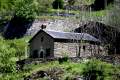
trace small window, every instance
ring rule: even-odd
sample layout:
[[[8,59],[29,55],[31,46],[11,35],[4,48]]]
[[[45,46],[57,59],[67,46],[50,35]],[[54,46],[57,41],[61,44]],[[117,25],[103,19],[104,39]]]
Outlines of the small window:
[[[44,38],[45,37],[41,37],[41,42],[43,42]]]
[[[83,48],[84,52],[86,50],[86,46],[84,44]]]
[[[50,48],[46,49],[46,57],[49,57],[50,55]]]

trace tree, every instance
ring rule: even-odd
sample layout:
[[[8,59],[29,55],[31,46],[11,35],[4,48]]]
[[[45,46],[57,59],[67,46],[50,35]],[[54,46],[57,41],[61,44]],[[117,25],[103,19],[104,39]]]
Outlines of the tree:
[[[52,5],[50,5],[54,2],[51,0],[37,0],[36,4],[38,5],[36,5],[38,9],[37,12],[38,16],[40,13],[40,12],[44,13],[49,11],[49,8],[52,8]]]
[[[120,1],[119,0],[115,0],[114,5],[113,5],[111,10],[109,10],[107,20],[108,18],[108,24],[110,24],[110,25],[118,27],[120,30],[119,24],[120,26],[120,16],[119,18],[120,14]]]
[[[62,0],[55,0],[52,5],[54,9],[63,9],[64,5],[64,1]]]
[[[11,15],[13,15],[15,7],[14,2],[15,4],[15,0],[0,0],[0,29],[3,28],[11,18]],[[0,30],[0,31],[1,31],[2,30]]]
[[[29,27],[31,26],[33,21],[34,21],[36,14],[35,9],[36,11],[35,3],[34,5],[34,0],[17,0],[17,2],[15,4],[16,8],[15,8],[13,17],[10,21],[5,31],[3,36],[7,39],[21,38],[23,35],[24,37],[24,35]]]
[[[114,42],[111,46],[114,50],[115,53],[120,54],[119,50],[120,52],[120,16],[119,18],[120,14],[120,0],[115,0],[113,7],[111,10],[109,10],[107,18],[109,26],[110,25],[111,25],[116,28],[118,32],[110,32],[114,34]],[[113,47],[114,44],[115,47]]]
[[[76,0],[68,0],[68,4],[70,5],[74,5]]]
[[[16,7],[14,5],[15,1],[13,0],[0,0],[0,14],[1,12],[0,16],[1,15],[5,13],[11,11],[12,13],[12,10]]]
[[[91,4],[91,7],[92,9],[97,11],[98,10],[102,10],[106,8],[106,6],[110,5],[109,4],[114,2],[114,0],[95,0],[93,4]]]

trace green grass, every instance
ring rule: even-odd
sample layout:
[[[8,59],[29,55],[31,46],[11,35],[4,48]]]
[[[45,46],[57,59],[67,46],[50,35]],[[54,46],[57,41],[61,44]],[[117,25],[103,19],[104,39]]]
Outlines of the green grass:
[[[40,16],[37,16],[36,19],[40,19],[41,21],[41,19],[46,20],[50,20],[48,19],[52,20],[63,19],[67,19],[71,20],[76,19],[77,21],[81,21],[79,20],[84,21],[92,21],[90,20],[95,21],[99,21],[106,22],[107,18],[105,17],[109,14],[107,14],[107,10],[95,11],[90,11],[92,12],[86,11],[74,11],[70,10],[72,11],[62,10],[57,10],[51,9],[50,12],[50,14],[57,13],[57,12],[62,13],[71,13],[76,15],[72,16],[68,16],[70,17],[66,16],[68,17],[62,16],[50,16],[49,13],[46,13],[45,17],[44,15]]]
[[[115,76],[117,75],[111,75],[115,73],[115,74],[119,74],[120,72],[120,66],[115,66],[111,64],[104,62],[101,61],[96,59],[91,59],[93,60],[90,60],[87,62],[82,61],[77,63],[72,62],[70,61],[64,62],[61,64],[60,65],[58,61],[54,61],[42,63],[36,64],[26,64],[23,69],[24,69],[23,71],[8,73],[4,73],[0,74],[0,79],[3,80],[23,80],[24,78],[25,77],[26,77],[32,74],[32,73],[36,73],[38,71],[47,71],[54,68],[59,68],[63,70],[63,73],[58,75],[54,75],[56,76],[59,76],[61,80],[65,80],[66,79],[71,80],[77,76],[83,76],[86,74],[84,73],[89,73],[89,71],[94,70],[103,72],[103,76],[101,76],[105,79],[103,80],[113,80],[111,79],[116,78],[116,80],[118,80],[120,79]],[[44,78],[42,78],[39,80],[44,80]],[[98,77],[100,76],[99,74]],[[55,74],[54,72],[53,74]],[[97,80],[99,80],[98,78]]]
[[[60,68],[63,69],[64,72],[58,76],[62,79],[60,80],[65,80],[67,78],[68,80],[72,80],[75,76],[82,76],[84,72],[85,74],[85,72],[89,73],[89,69],[90,70],[102,71],[103,73],[104,80],[111,80],[115,77],[116,79],[116,76],[110,74],[114,74],[115,71],[117,75],[118,73],[119,75],[120,69],[120,68],[112,65],[113,64],[111,64],[104,62],[99,61],[99,60],[94,59],[92,60],[91,60],[87,62],[84,63],[82,62],[75,63],[70,61],[62,63],[63,64],[59,64],[59,62],[57,61],[48,62],[44,63],[36,64],[38,65],[33,64],[25,65],[24,70],[25,71],[20,71],[19,73],[15,73],[17,74],[13,77],[17,77],[19,79],[23,79],[23,77],[31,75],[32,73],[36,73],[38,71],[42,71],[40,70],[45,71],[58,67],[56,68]],[[13,74],[9,74],[9,78],[11,75]],[[39,79],[42,80],[43,80],[43,78]],[[116,80],[118,79],[119,80],[118,77]],[[102,65],[102,70],[101,68]],[[98,78],[97,80],[99,80]],[[93,67],[95,68],[92,68]],[[98,76],[99,78],[99,75]]]

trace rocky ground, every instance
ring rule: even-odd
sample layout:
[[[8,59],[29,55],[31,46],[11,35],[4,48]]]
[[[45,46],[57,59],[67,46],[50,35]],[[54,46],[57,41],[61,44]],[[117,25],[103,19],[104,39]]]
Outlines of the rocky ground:
[[[71,31],[78,27],[79,27],[79,26],[78,22],[71,20],[64,20],[60,19],[62,20],[35,20],[30,29],[29,28],[26,34],[27,35],[33,35],[41,29],[41,25],[43,24],[46,25],[46,30],[50,30],[61,31]]]
[[[41,25],[46,25],[46,30],[52,30],[59,31],[63,31],[68,32],[76,30],[74,29],[81,27],[79,26],[84,26],[85,24],[90,23],[92,22],[93,23],[94,22],[95,23],[90,26],[95,26],[96,24],[97,23],[93,21],[93,22],[92,21],[90,22],[91,21],[87,20],[86,21],[81,19],[79,20],[74,18],[70,18],[70,19],[66,17],[65,19],[49,19],[45,20],[39,19],[41,20],[36,19],[33,23],[32,25],[27,31],[26,35],[33,35],[41,29]]]

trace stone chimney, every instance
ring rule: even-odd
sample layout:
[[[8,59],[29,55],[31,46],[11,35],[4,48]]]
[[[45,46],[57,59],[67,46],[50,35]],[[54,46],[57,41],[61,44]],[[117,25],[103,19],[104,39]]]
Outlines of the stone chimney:
[[[44,24],[42,24],[40,28],[42,29],[46,29],[46,25]]]

